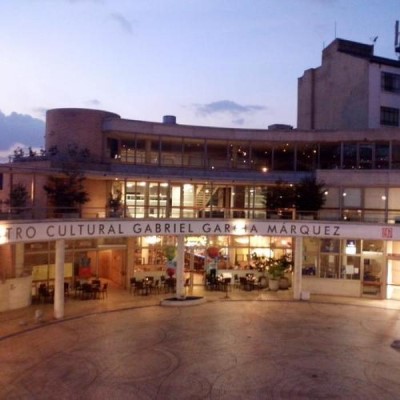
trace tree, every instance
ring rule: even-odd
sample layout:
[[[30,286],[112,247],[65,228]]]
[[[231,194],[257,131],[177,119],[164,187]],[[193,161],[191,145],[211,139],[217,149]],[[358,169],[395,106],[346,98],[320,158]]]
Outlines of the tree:
[[[122,199],[122,194],[121,190],[117,189],[114,193],[110,193],[108,198],[107,205],[109,209],[110,213],[110,216],[120,216],[121,214],[123,204]]]
[[[18,183],[18,184],[12,186],[10,193],[10,196],[7,202],[10,206],[11,212],[14,213],[18,214],[23,211],[27,204],[27,202],[29,198],[29,194],[26,188],[22,183]]]
[[[318,183],[315,177],[310,177],[308,178],[304,178],[300,183],[296,185],[295,190],[296,193],[295,204],[296,209],[301,212],[315,212],[321,209],[325,203],[326,200],[324,183],[322,182]]]
[[[288,183],[281,180],[276,181],[274,186],[269,187],[263,191],[264,200],[264,204],[266,208],[267,213],[273,211],[274,213],[279,212],[285,209],[291,209],[295,207],[296,194],[294,185]]]
[[[297,184],[290,184],[281,180],[277,181],[274,186],[269,187],[263,191],[264,199],[264,204],[268,213],[272,212],[281,214],[286,209],[296,209],[296,211],[303,212],[314,213],[322,208],[326,200],[325,194],[324,183],[318,183],[315,177],[308,177],[303,179]]]
[[[57,213],[71,213],[78,212],[80,207],[84,204],[89,201],[89,196],[83,185],[85,178],[81,172],[71,169],[72,170],[62,172],[65,176],[61,178],[52,176],[48,178],[48,183],[43,187],[47,194],[48,198],[53,206],[54,206]]]

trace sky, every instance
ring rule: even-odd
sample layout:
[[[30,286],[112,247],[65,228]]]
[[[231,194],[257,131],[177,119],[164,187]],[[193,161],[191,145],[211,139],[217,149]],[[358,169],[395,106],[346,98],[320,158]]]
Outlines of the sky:
[[[164,115],[175,115],[179,124],[249,128],[266,128],[270,125],[280,123],[296,126],[297,112],[297,81],[306,69],[320,66],[322,50],[337,37],[371,45],[376,36],[375,55],[395,59],[394,44],[395,21],[400,18],[400,0],[0,0],[0,158],[9,155],[15,147],[44,147],[45,110],[65,107],[100,109],[116,113],[126,119],[161,122]]]

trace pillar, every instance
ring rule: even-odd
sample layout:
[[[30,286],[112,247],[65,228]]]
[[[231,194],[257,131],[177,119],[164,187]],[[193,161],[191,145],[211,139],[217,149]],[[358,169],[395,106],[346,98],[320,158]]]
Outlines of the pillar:
[[[302,270],[303,248],[303,237],[295,237],[294,258],[294,272],[292,286],[293,284],[293,297],[296,301],[301,299],[302,285]]]
[[[23,275],[24,271],[24,243],[16,243],[15,246],[15,277],[20,277]]]
[[[65,240],[57,240],[55,250],[56,250],[55,259],[55,271],[54,294],[54,317],[57,319],[62,319],[64,316],[64,272],[65,250]]]
[[[185,289],[184,284],[185,280],[184,265],[184,236],[180,234],[177,238],[178,245],[177,250],[177,256],[176,279],[176,298],[180,299],[185,298]]]

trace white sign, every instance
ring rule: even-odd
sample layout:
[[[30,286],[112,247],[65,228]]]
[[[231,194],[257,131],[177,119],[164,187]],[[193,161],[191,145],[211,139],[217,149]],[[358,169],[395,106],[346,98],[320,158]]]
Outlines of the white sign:
[[[277,236],[335,238],[367,239],[400,240],[400,227],[392,225],[354,224],[346,223],[330,223],[318,221],[308,222],[293,220],[280,221],[270,220],[246,220],[240,219],[224,220],[146,220],[126,219],[128,220],[79,220],[68,222],[62,221],[58,222],[52,221],[9,223],[0,224],[0,244],[9,243],[56,240],[61,239],[69,239],[115,237],[182,235],[224,235]]]

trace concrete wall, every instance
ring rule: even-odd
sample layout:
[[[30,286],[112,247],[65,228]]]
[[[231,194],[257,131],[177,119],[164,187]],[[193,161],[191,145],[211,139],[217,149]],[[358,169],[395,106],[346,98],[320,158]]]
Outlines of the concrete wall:
[[[102,160],[104,143],[102,131],[102,126],[105,119],[110,118],[120,118],[117,114],[103,111],[84,109],[79,109],[53,109],[46,112],[46,123],[45,146],[46,151],[56,145],[59,151],[64,152],[68,149],[68,145],[75,144],[79,146],[79,149],[89,148],[91,156],[97,160]]]
[[[32,296],[32,276],[28,276],[19,278],[10,279],[0,282],[0,312],[22,308],[30,305]]]
[[[358,57],[338,51],[336,43],[334,42],[323,51],[323,57],[321,66],[315,69],[305,71],[304,76],[298,80],[298,129],[363,129],[368,127],[370,106],[369,101],[370,81],[371,77],[369,72],[370,62],[367,58]]]

